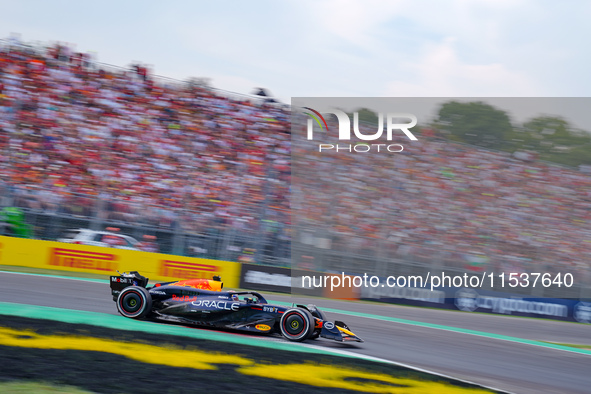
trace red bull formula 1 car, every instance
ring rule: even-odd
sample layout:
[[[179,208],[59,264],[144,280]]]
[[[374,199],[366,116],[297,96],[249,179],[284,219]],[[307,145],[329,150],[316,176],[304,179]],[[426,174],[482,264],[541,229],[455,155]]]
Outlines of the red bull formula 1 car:
[[[203,279],[193,279],[159,283],[147,288],[148,279],[135,271],[110,277],[110,288],[119,313],[126,317],[136,319],[151,319],[178,323],[268,334],[279,334],[291,341],[301,341],[321,337],[341,341],[349,341],[364,342],[341,321],[329,322],[323,312],[313,305],[296,305],[289,307],[268,304],[264,297],[256,291],[222,291],[223,285],[220,278],[215,276],[213,280]]]

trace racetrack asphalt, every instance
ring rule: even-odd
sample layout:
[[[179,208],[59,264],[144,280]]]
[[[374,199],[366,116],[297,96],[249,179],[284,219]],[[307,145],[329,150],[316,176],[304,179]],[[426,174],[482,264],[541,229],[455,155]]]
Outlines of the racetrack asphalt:
[[[328,320],[341,320],[348,324],[352,331],[364,339],[364,344],[344,344],[321,339],[313,342],[319,346],[342,349],[352,352],[382,358],[515,393],[588,393],[591,386],[591,355],[572,352],[499,339],[491,336],[476,336],[461,332],[438,329],[412,324],[407,324],[371,318],[347,315],[346,311],[356,312],[448,326],[532,340],[591,345],[591,325],[483,314],[478,314],[370,303],[362,303],[281,295],[270,295],[266,299],[283,302],[312,303],[324,308],[340,310],[346,313],[326,312]],[[116,307],[111,297],[107,281],[98,282],[0,272],[0,301],[80,310],[117,315]]]

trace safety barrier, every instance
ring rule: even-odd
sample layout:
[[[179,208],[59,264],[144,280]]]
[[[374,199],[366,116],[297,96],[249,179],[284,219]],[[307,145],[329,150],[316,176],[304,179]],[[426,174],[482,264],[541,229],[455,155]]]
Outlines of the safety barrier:
[[[163,281],[170,280],[196,278],[211,278],[215,275],[221,276],[225,287],[238,287],[240,282],[240,264],[235,262],[176,256],[164,254],[93,246],[79,245],[49,241],[33,240],[0,236],[0,266],[7,265],[75,272],[82,272],[109,275],[113,274],[117,271],[138,271],[143,275],[153,280]]]

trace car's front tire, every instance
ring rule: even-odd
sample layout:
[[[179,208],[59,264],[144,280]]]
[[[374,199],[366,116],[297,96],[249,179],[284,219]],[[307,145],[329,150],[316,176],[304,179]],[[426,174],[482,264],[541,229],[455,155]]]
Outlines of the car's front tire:
[[[117,308],[120,314],[126,317],[136,319],[141,319],[147,316],[150,312],[152,308],[152,299],[150,293],[145,288],[136,286],[129,286],[121,291],[117,299]]]
[[[306,340],[313,334],[315,323],[315,321],[311,313],[307,310],[294,308],[286,311],[281,318],[280,323],[280,332],[287,340],[300,342]]]

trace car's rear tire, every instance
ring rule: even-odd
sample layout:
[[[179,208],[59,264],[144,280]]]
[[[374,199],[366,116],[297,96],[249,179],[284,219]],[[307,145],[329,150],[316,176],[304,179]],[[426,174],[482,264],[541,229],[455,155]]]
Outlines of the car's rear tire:
[[[282,335],[287,339],[291,341],[301,342],[309,338],[313,334],[314,330],[315,321],[311,313],[304,309],[297,309],[293,308],[286,311],[281,318],[280,323],[280,330]]]
[[[117,299],[117,308],[120,314],[126,317],[136,319],[143,319],[151,312],[152,306],[152,299],[149,291],[142,287],[134,286],[129,286],[121,291]]]

